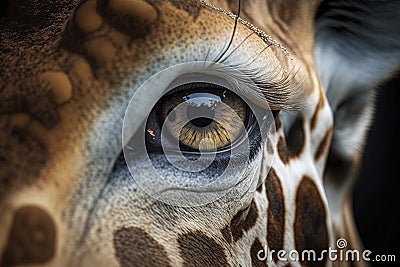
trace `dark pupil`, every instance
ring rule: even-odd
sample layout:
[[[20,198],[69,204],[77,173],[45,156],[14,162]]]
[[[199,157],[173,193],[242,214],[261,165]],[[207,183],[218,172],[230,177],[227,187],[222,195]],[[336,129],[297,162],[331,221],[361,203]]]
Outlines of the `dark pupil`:
[[[204,103],[198,104],[200,103],[192,103],[188,102],[187,114],[188,118],[193,125],[197,127],[203,127],[207,126],[213,122],[214,116],[214,111],[213,107]]]
[[[191,122],[194,126],[199,127],[205,127],[212,123],[213,121],[214,120],[209,118],[203,117],[199,117],[201,118],[196,118],[191,120]]]

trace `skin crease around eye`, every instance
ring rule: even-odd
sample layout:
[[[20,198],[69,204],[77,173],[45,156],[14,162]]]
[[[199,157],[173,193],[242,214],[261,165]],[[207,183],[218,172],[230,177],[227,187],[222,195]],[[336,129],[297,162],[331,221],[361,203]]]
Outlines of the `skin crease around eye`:
[[[242,136],[247,116],[247,106],[241,98],[228,90],[215,89],[211,90],[206,88],[197,88],[199,89],[183,91],[165,97],[162,103],[162,112],[163,122],[169,120],[167,124],[168,129],[173,138],[177,138],[181,144],[195,150],[209,150],[220,149],[230,145]]]

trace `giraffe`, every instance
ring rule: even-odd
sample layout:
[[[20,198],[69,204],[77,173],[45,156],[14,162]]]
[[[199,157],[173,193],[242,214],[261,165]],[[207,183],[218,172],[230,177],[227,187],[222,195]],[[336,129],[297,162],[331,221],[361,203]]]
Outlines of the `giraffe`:
[[[319,254],[330,247],[335,248],[337,238],[345,238],[353,249],[363,249],[352,218],[351,191],[360,161],[366,133],[373,113],[374,91],[377,85],[395,73],[399,66],[400,44],[398,2],[383,1],[378,4],[354,1],[223,1],[134,0],[36,1],[17,0],[9,2],[1,20],[0,31],[0,128],[0,266],[326,266],[368,265],[367,262],[330,261],[326,257],[319,261],[281,261],[276,254],[268,262],[259,258],[260,252],[313,250]],[[153,173],[145,168],[141,158],[128,164],[125,160],[123,137],[124,116],[128,107],[132,107],[133,117],[128,126],[149,138],[150,146],[156,146],[156,131],[140,132],[142,122],[157,124],[157,117],[165,113],[143,114],[154,106],[177,106],[173,101],[190,99],[195,91],[230,103],[240,122],[251,106],[234,93],[225,98],[226,90],[234,89],[202,83],[200,87],[171,92],[163,97],[161,88],[168,86],[156,81],[131,105],[131,99],[153,76],[166,70],[168,75],[190,74],[184,65],[177,72],[173,65],[213,61],[238,70],[258,87],[263,95],[247,96],[257,106],[268,105],[273,117],[272,130],[264,141],[261,134],[248,135],[251,156],[229,175],[239,181],[219,198],[201,205],[181,206],[163,202],[151,195],[138,184],[139,179],[154,181]],[[176,183],[199,182],[220,171],[214,165],[209,172],[196,172],[189,177],[188,172],[168,167],[160,169]],[[146,151],[160,166],[168,166],[162,154],[150,149]],[[202,143],[194,144],[193,133],[185,141],[190,151],[198,151]],[[157,189],[157,180],[149,186]]]

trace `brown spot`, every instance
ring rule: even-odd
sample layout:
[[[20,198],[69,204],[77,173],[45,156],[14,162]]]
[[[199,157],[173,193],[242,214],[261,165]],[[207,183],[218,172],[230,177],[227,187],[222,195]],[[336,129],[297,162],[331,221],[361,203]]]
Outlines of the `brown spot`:
[[[289,160],[288,152],[285,139],[281,136],[280,135],[278,142],[277,148],[278,154],[283,163],[286,164],[290,161]]]
[[[2,256],[1,266],[30,265],[37,265],[46,263],[53,258],[55,251],[55,246],[56,232],[54,222],[47,212],[41,208],[34,206],[26,206],[19,209],[14,216],[11,229],[6,247]]]
[[[40,79],[52,90],[53,96],[54,101],[58,104],[62,104],[68,101],[72,96],[72,86],[71,82],[69,78],[64,72],[54,71],[46,71],[40,75]]]
[[[97,66],[100,66],[112,61],[115,57],[117,52],[117,50],[110,40],[108,38],[102,37],[98,37],[100,38],[95,38],[83,44],[83,47],[85,51],[90,58],[95,61]]]
[[[190,15],[196,19],[200,13],[201,9],[202,11],[203,6],[200,1],[191,1],[173,0],[169,0],[169,2],[175,6],[177,8],[185,11]]]
[[[78,6],[75,16],[75,21],[80,29],[85,33],[89,33],[99,29],[100,28],[102,24],[102,20],[96,10],[96,0],[89,0],[85,2],[84,2]]]
[[[279,155],[283,163],[287,164],[291,159],[297,157],[301,154],[303,150],[305,145],[306,137],[304,129],[304,122],[302,118],[297,118],[291,127],[285,139],[281,136],[278,141],[278,145],[277,147]]]
[[[318,146],[314,156],[317,161],[321,158],[322,155],[324,155],[324,152],[328,149],[330,142],[332,134],[332,127],[330,127],[326,132],[324,136],[320,142]]]
[[[98,0],[98,11],[109,24],[117,30],[126,34],[132,39],[141,38],[145,37],[150,30],[151,26],[158,20],[158,12],[156,8],[146,1],[142,0],[138,1],[110,0]]]
[[[197,230],[196,232],[184,234],[178,237],[178,242],[181,256],[183,260],[183,266],[187,267],[208,266],[228,266],[227,258],[222,247],[214,240],[207,236],[203,233]]]
[[[278,177],[274,169],[272,167],[268,174],[265,182],[266,186],[266,195],[268,200],[267,221],[267,238],[268,246],[272,249],[276,251],[283,249],[284,241],[284,229],[285,211],[283,195],[282,187]],[[275,262],[277,260],[277,253],[273,254]]]
[[[122,267],[125,266],[141,266],[145,267],[162,266],[171,266],[164,248],[152,237],[143,230],[136,227],[129,227],[127,228],[123,227],[114,232],[114,239],[113,239],[115,254]]]
[[[314,250],[317,255],[321,255],[321,251],[328,248],[329,242],[326,221],[326,214],[325,207],[317,187],[310,177],[304,176],[298,187],[296,195],[296,207],[294,228],[295,238],[295,245],[298,252],[300,253],[305,250]],[[325,266],[325,261],[309,261],[307,266]]]
[[[304,124],[303,119],[301,118],[296,118],[296,119],[290,129],[286,138],[286,140],[288,151],[288,156],[291,158],[299,156],[303,150],[305,145],[305,140],[306,138],[303,126]]]
[[[264,249],[259,239],[257,237],[250,248],[250,253],[252,265],[254,267],[263,267],[267,266],[266,262],[265,261],[261,261],[257,256],[260,250],[264,251],[260,256],[264,257],[265,256],[265,252]]]
[[[231,232],[233,237],[233,239],[235,242],[241,238],[245,231],[247,231],[252,228],[255,224],[258,217],[258,213],[256,204],[255,203],[254,198],[248,208],[246,208],[238,212],[232,219],[230,225]]]
[[[229,225],[226,225],[225,227],[221,229],[221,232],[225,240],[229,243],[233,242],[232,241],[232,237]]]
[[[318,115],[320,111],[324,106],[325,102],[324,101],[323,92],[322,94],[322,90],[320,87],[319,94],[319,100],[317,104],[314,112],[310,122],[310,126],[311,130],[314,130],[316,128],[317,124]]]

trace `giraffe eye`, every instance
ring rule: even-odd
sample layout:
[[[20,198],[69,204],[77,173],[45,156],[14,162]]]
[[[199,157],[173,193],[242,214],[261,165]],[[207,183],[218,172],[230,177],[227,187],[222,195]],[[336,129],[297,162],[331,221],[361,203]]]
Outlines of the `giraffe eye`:
[[[228,89],[218,85],[203,82],[201,83],[192,83],[179,86],[160,99],[152,111],[156,116],[158,125],[155,126],[150,115],[147,125],[147,140],[154,145],[160,140],[159,134],[165,134],[168,139],[178,140],[180,150],[187,151],[210,151],[228,148],[241,140],[246,134],[250,114],[250,110],[245,102],[237,95]],[[158,128],[160,131],[154,130]]]

